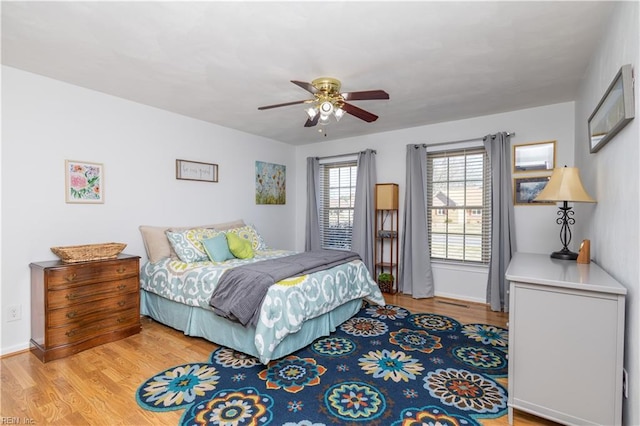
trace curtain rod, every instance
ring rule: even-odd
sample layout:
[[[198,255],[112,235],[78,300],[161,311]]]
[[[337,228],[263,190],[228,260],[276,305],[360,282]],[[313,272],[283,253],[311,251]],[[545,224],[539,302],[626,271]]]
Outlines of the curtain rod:
[[[332,156],[316,157],[320,160],[349,156],[357,155],[362,152],[364,152],[365,151],[361,151],[357,152],[350,153],[331,155]],[[373,150],[371,151],[375,154],[377,154],[377,150]]]
[[[415,145],[416,148],[420,146],[430,147],[446,145],[468,142],[485,139],[483,135],[482,137],[479,137],[461,140],[451,141],[432,144],[419,144]],[[507,132],[507,136],[515,136],[515,132]],[[495,139],[495,135],[491,135],[493,139],[494,137]]]

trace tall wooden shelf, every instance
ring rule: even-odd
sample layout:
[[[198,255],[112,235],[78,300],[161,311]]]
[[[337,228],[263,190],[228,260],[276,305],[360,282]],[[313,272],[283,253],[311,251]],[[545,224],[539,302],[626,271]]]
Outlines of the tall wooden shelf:
[[[375,195],[375,224],[376,234],[374,256],[375,254],[375,278],[383,291],[391,294],[396,293],[398,286],[398,267],[399,237],[398,230],[399,226],[398,207],[398,185],[393,183],[376,184]],[[392,275],[394,279],[391,285],[381,283],[378,278],[381,273],[388,273]]]

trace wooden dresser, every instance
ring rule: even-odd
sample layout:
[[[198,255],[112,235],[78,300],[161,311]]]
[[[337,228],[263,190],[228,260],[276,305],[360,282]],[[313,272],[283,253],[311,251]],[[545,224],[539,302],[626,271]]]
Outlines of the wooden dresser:
[[[515,253],[506,272],[510,285],[508,390],[509,424],[513,422],[513,409],[523,410],[568,425],[620,425],[622,421],[624,334],[626,288],[595,264],[578,264],[574,261],[553,259],[546,254]]]
[[[46,362],[73,354],[98,345],[117,340],[140,332],[139,257],[122,254],[115,259],[72,263],[64,263],[60,261],[31,262],[31,350],[41,361]]]

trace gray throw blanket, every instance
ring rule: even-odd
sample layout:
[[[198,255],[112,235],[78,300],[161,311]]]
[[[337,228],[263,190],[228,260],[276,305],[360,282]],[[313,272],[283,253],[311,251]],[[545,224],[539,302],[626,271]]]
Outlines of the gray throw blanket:
[[[209,303],[217,314],[234,321],[238,321],[243,325],[256,325],[258,321],[262,302],[270,286],[286,278],[302,275],[330,268],[361,257],[356,253],[346,251],[316,250],[279,258],[266,260],[236,267],[225,271],[220,278]]]

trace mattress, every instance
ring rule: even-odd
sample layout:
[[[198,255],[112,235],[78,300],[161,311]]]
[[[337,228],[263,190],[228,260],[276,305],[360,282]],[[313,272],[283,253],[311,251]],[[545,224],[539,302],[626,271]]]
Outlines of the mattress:
[[[209,305],[209,299],[220,277],[227,269],[243,264],[290,255],[294,252],[279,250],[257,251],[255,258],[246,260],[236,259],[219,263],[213,262],[185,263],[175,259],[164,259],[155,263],[146,262],[141,269],[141,286],[143,297],[142,312],[161,322],[184,331],[190,335],[196,335],[257,357],[265,364],[288,350],[278,348],[286,338],[301,331],[306,323],[323,316],[322,325],[308,326],[300,336],[300,341],[309,343],[317,337],[328,334],[339,324],[334,322],[344,317],[341,322],[349,318],[345,313],[355,314],[361,306],[362,301],[383,306],[385,302],[383,295],[364,264],[358,259],[326,270],[285,279],[270,287],[262,304],[259,320],[255,327],[248,327],[242,332],[243,326],[215,315]],[[330,314],[344,306],[349,305],[333,315]],[[178,305],[183,305],[194,309],[184,309]],[[214,320],[201,318],[215,316]],[[297,346],[298,341],[290,347]]]

